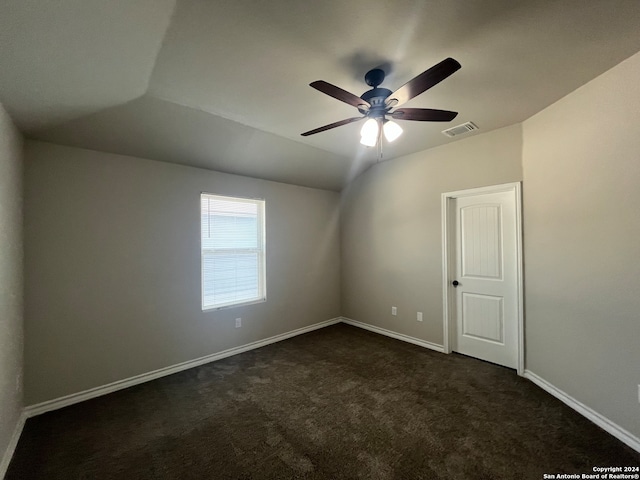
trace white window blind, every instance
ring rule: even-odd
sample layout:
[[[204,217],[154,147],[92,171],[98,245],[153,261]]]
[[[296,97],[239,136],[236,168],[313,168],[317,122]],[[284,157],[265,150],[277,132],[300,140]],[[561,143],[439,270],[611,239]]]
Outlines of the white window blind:
[[[203,310],[266,300],[265,276],[265,249],[264,200],[219,196],[202,193],[201,198],[201,255],[202,277],[202,306]]]

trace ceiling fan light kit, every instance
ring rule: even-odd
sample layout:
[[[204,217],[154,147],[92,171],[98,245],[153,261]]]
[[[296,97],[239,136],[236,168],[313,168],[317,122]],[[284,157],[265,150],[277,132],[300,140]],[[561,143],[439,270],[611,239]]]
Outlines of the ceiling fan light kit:
[[[432,87],[451,75],[461,67],[460,63],[451,58],[447,58],[414,78],[405,84],[394,92],[388,89],[378,86],[383,82],[385,75],[384,71],[380,69],[371,69],[365,76],[365,82],[372,88],[359,97],[336,86],[321,80],[312,82],[310,86],[341,101],[356,107],[363,116],[350,118],[329,124],[301,134],[303,136],[308,136],[361,120],[367,119],[361,130],[361,144],[368,146],[376,146],[382,137],[381,130],[387,141],[392,142],[402,134],[403,130],[398,124],[386,118],[387,115],[397,120],[446,122],[452,120],[457,116],[457,112],[443,110],[419,108],[406,108],[390,111],[401,105]]]
[[[376,145],[380,136],[380,123],[382,123],[382,132],[387,140],[387,141],[392,142],[396,140],[403,132],[403,129],[396,123],[387,119],[373,118],[369,118],[362,127],[361,132],[361,139],[360,143],[365,146],[372,147]]]

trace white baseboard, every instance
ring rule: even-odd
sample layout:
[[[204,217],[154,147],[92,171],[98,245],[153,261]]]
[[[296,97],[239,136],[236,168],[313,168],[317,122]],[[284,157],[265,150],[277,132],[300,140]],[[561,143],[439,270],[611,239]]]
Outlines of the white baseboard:
[[[12,436],[0,463],[0,479],[3,479],[5,476],[19,440],[27,418],[27,414],[23,411],[18,419],[18,420],[13,432]]]
[[[341,317],[341,322],[364,329],[396,339],[410,343],[442,353],[444,353],[444,349],[443,345],[440,345],[403,334],[398,333],[376,326],[368,324],[344,317]]]
[[[633,449],[640,452],[640,439],[594,410],[569,395],[529,370],[525,370],[524,377],[528,379],[544,390],[560,400],[567,405]]]
[[[114,392],[123,389],[153,380],[221,359],[255,349],[331,325],[339,323],[342,319],[338,317],[261,340],[177,364],[97,387],[62,397],[26,407],[25,411],[26,417],[31,417]]]

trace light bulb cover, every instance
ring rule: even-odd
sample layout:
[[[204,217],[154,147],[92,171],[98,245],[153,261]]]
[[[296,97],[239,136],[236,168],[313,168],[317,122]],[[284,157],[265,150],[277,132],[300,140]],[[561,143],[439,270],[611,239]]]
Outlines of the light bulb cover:
[[[371,137],[375,138],[378,136],[379,128],[378,121],[374,118],[369,118],[363,125],[360,133],[362,137]]]
[[[383,128],[383,132],[387,141],[392,142],[398,138],[403,132],[403,129],[396,123],[389,120],[384,123]]]
[[[362,136],[360,142],[361,144],[366,146],[369,147],[374,147],[377,143],[377,136],[372,137],[370,136]]]
[[[361,139],[360,143],[366,146],[372,147],[376,145],[377,143],[379,132],[379,125],[378,121],[374,118],[369,118],[364,124],[361,130]]]

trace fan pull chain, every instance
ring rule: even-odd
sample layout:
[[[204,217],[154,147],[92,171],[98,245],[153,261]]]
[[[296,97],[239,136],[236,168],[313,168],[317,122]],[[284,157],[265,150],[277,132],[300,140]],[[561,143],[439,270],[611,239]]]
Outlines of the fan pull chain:
[[[383,122],[379,120],[378,139],[377,145],[378,149],[378,154],[377,163],[381,162],[382,160],[383,154],[383,150],[382,143],[383,137],[382,133],[383,129]]]

